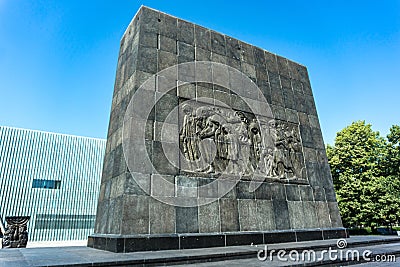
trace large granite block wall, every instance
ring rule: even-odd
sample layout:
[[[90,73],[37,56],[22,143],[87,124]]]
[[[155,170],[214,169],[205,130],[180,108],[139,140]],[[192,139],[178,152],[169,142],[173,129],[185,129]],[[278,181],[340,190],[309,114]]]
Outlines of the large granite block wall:
[[[319,239],[343,235],[342,225],[308,74],[306,67],[292,61],[231,37],[146,7],[141,7],[128,27],[121,41],[114,90],[94,236],[89,241],[89,245],[105,249],[105,244],[92,245],[97,236],[181,234],[210,234],[247,231],[262,233],[264,242],[268,233],[283,229],[295,233],[295,241],[301,237],[299,230],[309,229],[309,239]],[[207,138],[215,143],[214,162],[199,158],[214,150],[199,142],[206,140],[207,131],[213,133]],[[211,82],[198,81],[186,82],[198,78],[200,64]],[[198,164],[191,168],[185,165],[191,156],[198,160]],[[338,235],[322,234],[322,229],[340,231]],[[131,101],[135,95],[141,99],[133,105]],[[173,67],[184,62],[188,67]],[[229,243],[225,235],[224,246]],[[171,70],[167,76],[162,71]]]

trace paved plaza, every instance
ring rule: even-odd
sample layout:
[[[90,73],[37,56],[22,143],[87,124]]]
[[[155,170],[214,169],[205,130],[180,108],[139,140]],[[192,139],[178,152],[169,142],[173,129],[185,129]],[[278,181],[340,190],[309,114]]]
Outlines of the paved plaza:
[[[241,246],[214,248],[179,250],[158,251],[125,253],[116,253],[89,248],[84,246],[66,247],[41,247],[21,249],[4,249],[0,250],[0,267],[59,266],[170,266],[183,266],[187,265],[198,266],[286,266],[302,266],[305,262],[309,266],[316,266],[321,263],[326,264],[331,263],[327,254],[321,258],[321,251],[331,248],[337,250],[337,240],[323,240],[321,241],[308,241],[304,242],[275,244],[266,246],[269,252],[273,250],[277,251],[284,250],[288,253],[294,250],[301,252],[304,250],[316,250],[316,256],[317,262],[311,262],[299,261],[295,262],[287,261],[279,261],[275,253],[272,259],[268,258],[264,261],[260,261],[257,257],[257,254],[260,249],[265,249],[265,245],[253,246]],[[369,256],[373,258],[377,255],[395,255],[400,256],[400,238],[393,236],[357,236],[346,239],[347,245],[343,252],[351,250],[358,250],[361,256],[365,250],[369,250],[373,253]],[[360,266],[399,266],[397,262],[383,263],[371,262],[373,263],[364,263]],[[342,261],[336,263],[336,266],[344,265],[348,263]],[[351,264],[358,263],[352,260]]]

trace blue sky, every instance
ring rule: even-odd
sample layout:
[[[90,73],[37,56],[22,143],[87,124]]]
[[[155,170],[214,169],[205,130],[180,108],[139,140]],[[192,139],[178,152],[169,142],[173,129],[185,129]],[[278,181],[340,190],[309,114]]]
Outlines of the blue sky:
[[[36,0],[0,0],[0,125],[10,126],[102,138],[106,138],[120,40],[127,26],[139,7],[143,4],[248,42],[307,66],[310,76],[325,142],[332,144],[336,133],[354,120],[365,120],[385,136],[392,124],[400,124],[400,92],[399,88],[400,66],[400,1],[207,1],[123,1],[87,1],[65,0],[52,1]]]

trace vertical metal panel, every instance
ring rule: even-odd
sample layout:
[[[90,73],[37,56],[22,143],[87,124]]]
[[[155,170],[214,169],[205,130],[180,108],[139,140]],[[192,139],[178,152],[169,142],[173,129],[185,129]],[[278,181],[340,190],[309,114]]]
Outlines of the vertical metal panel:
[[[86,239],[93,231],[101,178],[101,174],[106,141],[101,139],[90,138],[0,126],[0,214],[4,220],[4,216],[21,215],[30,215],[31,219],[28,225],[29,239],[33,241],[80,240]],[[32,188],[33,179],[61,181],[61,187],[57,189]]]

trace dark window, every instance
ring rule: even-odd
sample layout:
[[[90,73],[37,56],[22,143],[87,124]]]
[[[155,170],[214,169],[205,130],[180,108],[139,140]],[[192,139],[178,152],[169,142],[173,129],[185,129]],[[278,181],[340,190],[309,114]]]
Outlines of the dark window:
[[[95,222],[95,215],[85,215],[63,214],[38,214],[35,221],[35,229],[93,229]]]
[[[32,184],[32,188],[36,188],[53,189],[60,189],[61,183],[61,181],[53,180],[35,179],[34,179]]]

